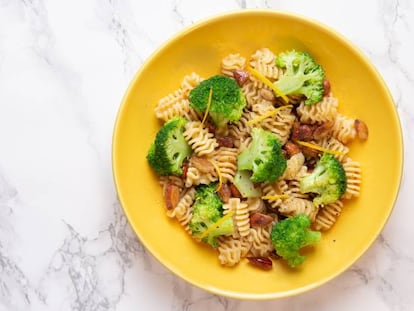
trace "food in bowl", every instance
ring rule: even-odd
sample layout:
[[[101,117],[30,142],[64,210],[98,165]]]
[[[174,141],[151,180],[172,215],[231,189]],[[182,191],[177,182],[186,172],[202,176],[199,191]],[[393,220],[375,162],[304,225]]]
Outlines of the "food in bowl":
[[[142,244],[148,252],[172,273],[193,285],[215,294],[234,298],[259,300],[280,298],[300,294],[322,285],[338,276],[358,260],[376,239],[392,212],[400,185],[403,159],[402,154],[402,136],[398,116],[389,90],[371,62],[350,42],[332,29],[313,20],[293,14],[271,10],[243,10],[214,16],[182,30],[161,46],[139,69],[126,92],[116,120],[113,139],[113,166],[114,180],[121,205],[130,224]],[[305,263],[292,269],[281,260],[273,260],[271,271],[252,268],[250,262],[244,259],[232,268],[223,268],[217,257],[217,251],[206,243],[197,243],[175,220],[165,216],[165,204],[158,178],[149,165],[146,156],[149,148],[162,124],[155,116],[154,109],[160,99],[180,88],[180,80],[193,72],[206,79],[221,72],[220,64],[228,54],[238,54],[248,57],[261,47],[266,47],[275,52],[292,50],[309,52],[323,67],[327,78],[331,83],[331,92],[340,104],[339,111],[350,119],[362,119],[369,127],[369,138],[364,141],[356,139],[347,144],[349,156],[362,164],[363,172],[363,183],[358,199],[347,200],[340,218],[331,230],[323,231],[321,241],[314,247],[300,250],[306,257]],[[262,265],[267,265],[267,260],[262,260]]]
[[[248,56],[233,52],[221,59],[220,72],[206,78],[199,76],[195,71],[185,76],[176,90],[159,99],[154,111],[156,116],[162,123],[147,153],[148,164],[160,178],[167,216],[176,219],[195,241],[205,243],[217,250],[219,263],[224,266],[235,266],[245,258],[254,266],[266,270],[271,270],[275,259],[283,259],[292,269],[302,265],[307,257],[300,252],[303,247],[319,244],[321,232],[331,229],[337,221],[346,201],[359,197],[362,174],[360,163],[349,155],[349,143],[356,139],[363,141],[368,140],[368,128],[364,121],[342,114],[324,69],[309,52],[293,50],[273,51],[266,47],[259,47]]]

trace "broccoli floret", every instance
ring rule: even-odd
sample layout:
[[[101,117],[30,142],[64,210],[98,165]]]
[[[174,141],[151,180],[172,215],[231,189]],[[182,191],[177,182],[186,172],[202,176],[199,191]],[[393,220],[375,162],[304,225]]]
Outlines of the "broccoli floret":
[[[306,257],[300,254],[299,252],[301,248],[309,245],[313,245],[319,242],[322,234],[318,231],[312,231],[309,229],[311,222],[308,216],[304,214],[299,214],[293,217],[284,219],[274,224],[271,233],[271,240],[277,254],[286,260],[289,266],[293,268],[298,266],[303,263]]]
[[[212,89],[212,97],[208,113],[211,118],[217,127],[222,128],[229,122],[237,122],[240,118],[243,112],[243,109],[247,103],[240,87],[235,80],[225,76],[217,75],[203,81],[193,89],[190,91],[189,98],[190,106],[203,114],[207,108],[208,100],[209,102],[210,89]]]
[[[259,128],[254,128],[251,130],[252,142],[248,147],[239,154],[238,159],[238,170],[242,171],[245,170],[249,170],[253,172],[250,178],[252,182],[273,182],[283,174],[287,166],[287,162],[282,153],[281,149],[281,145],[277,137],[270,132]]]
[[[212,183],[208,185],[201,185],[196,188],[195,200],[193,204],[193,213],[189,225],[192,235],[199,238],[206,230],[210,230],[207,235],[200,240],[209,244],[214,247],[217,247],[218,242],[217,237],[221,235],[231,235],[234,231],[234,226],[232,217],[226,219],[220,223],[216,222],[223,217],[222,202],[216,192],[216,183]],[[215,228],[210,227],[216,225]]]
[[[150,165],[158,175],[180,175],[183,173],[182,166],[183,161],[191,154],[191,148],[183,136],[184,128],[187,120],[181,117],[177,117],[165,123],[156,135],[155,140],[151,145],[147,155],[147,159]]]
[[[313,201],[316,205],[333,203],[343,195],[347,186],[346,174],[342,165],[332,154],[324,153],[317,163],[315,168],[311,174],[302,178],[300,181],[300,189],[302,193],[314,193],[318,194]]]
[[[255,188],[254,183],[250,180],[251,174],[252,173],[246,170],[245,170],[243,171],[237,171],[234,177],[234,181],[233,182],[236,187],[244,198],[249,198],[260,197],[261,194],[259,190]]]
[[[325,75],[323,69],[308,52],[298,52],[293,50],[285,52],[279,54],[276,59],[276,65],[281,68],[285,69],[284,73],[274,84],[281,92],[287,95],[303,95],[306,97],[305,104],[310,105],[320,102],[322,100],[324,91],[323,83]]]

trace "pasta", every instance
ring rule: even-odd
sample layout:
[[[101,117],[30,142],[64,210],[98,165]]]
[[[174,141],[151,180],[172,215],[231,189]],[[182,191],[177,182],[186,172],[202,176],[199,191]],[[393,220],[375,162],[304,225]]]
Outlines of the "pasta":
[[[222,74],[233,78],[233,74],[234,70],[241,70],[245,69],[246,65],[246,59],[239,54],[229,54],[229,55],[223,58],[221,64],[221,70]]]
[[[289,137],[293,124],[295,120],[295,116],[291,112],[291,108],[285,108],[287,109],[282,109],[277,112],[274,118],[267,118],[262,121],[261,125],[264,129],[268,130],[276,135],[276,137],[280,140],[282,144],[286,143]]]
[[[249,55],[234,53],[224,56],[221,61],[219,74],[234,80],[239,84],[238,88],[247,103],[239,112],[237,121],[228,121],[224,127],[215,126],[209,105],[214,95],[211,87],[204,114],[197,111],[190,106],[190,92],[205,80],[196,71],[184,76],[178,88],[159,100],[154,110],[155,116],[164,123],[177,117],[184,118],[183,138],[191,150],[182,165],[182,174],[159,176],[159,181],[165,198],[170,203],[166,212],[167,216],[177,221],[197,242],[206,241],[205,236],[226,222],[231,224],[232,234],[219,234],[212,246],[216,247],[218,259],[221,265],[230,267],[236,265],[246,257],[270,257],[276,251],[271,240],[272,228],[283,219],[305,214],[309,219],[314,230],[328,231],[337,223],[347,201],[358,197],[361,193],[362,175],[361,163],[350,158],[350,142],[360,137],[355,120],[339,112],[339,101],[331,91],[327,91],[312,104],[305,103],[306,98],[300,94],[287,95],[288,101],[273,88],[288,69],[281,69],[276,64],[276,56],[271,49],[263,46]],[[240,153],[251,147],[253,128],[261,128],[277,138],[286,161],[286,170],[275,180],[252,184],[254,195],[243,196],[237,187],[238,161]],[[328,202],[315,204],[316,193],[304,193],[302,180],[311,174],[324,153],[333,154],[346,176],[346,189],[342,196]],[[211,185],[216,199],[211,205],[218,202],[220,218],[206,228],[201,234],[195,235],[192,220],[197,219],[198,190]],[[176,197],[170,199],[167,192],[174,188]],[[242,84],[237,75],[243,76]]]
[[[250,251],[251,252],[253,256],[268,256],[273,249],[273,247],[270,238],[270,232],[272,227],[271,223],[270,225],[263,227],[251,228],[250,230],[252,238],[252,243]]]
[[[191,120],[199,120],[200,116],[195,110],[190,107],[188,99],[189,92],[197,85],[203,80],[202,78],[195,73],[191,73],[183,78],[181,83],[181,87],[164,97],[159,100],[155,109],[155,115],[160,119],[164,121],[168,121],[175,117],[183,116]]]
[[[237,168],[237,161],[238,149],[236,148],[225,147],[221,147],[216,150],[212,156],[212,158],[216,163],[221,173],[224,182],[228,181],[233,182],[234,175],[236,174]]]
[[[349,151],[349,148],[345,145],[333,137],[325,137],[319,144],[323,147],[336,152],[335,156],[339,161],[343,162],[343,161],[346,157]]]
[[[343,204],[341,200],[339,200],[335,202],[327,205],[320,209],[316,217],[314,224],[314,228],[317,230],[326,231],[330,229],[336,222],[342,212]]]
[[[334,97],[331,92],[328,96],[324,96],[321,102],[317,103],[313,105],[307,105],[302,103],[298,106],[297,111],[301,122],[311,124],[324,122],[333,120],[337,114],[338,100]]]
[[[333,136],[341,142],[345,144],[354,139],[356,135],[356,130],[354,125],[355,121],[356,120],[352,119],[340,114],[336,114],[335,121],[333,127]]]
[[[360,193],[361,175],[361,170],[360,163],[352,160],[352,159],[348,157],[344,162],[343,165],[347,179],[347,187],[343,198],[350,199],[354,197],[358,197]]]
[[[294,216],[299,214],[302,213],[306,214],[311,220],[311,222],[313,222],[315,218],[318,211],[318,206],[315,205],[312,201],[305,199],[293,197],[291,197],[283,202],[279,208],[278,210],[282,215],[289,216]]]
[[[246,238],[234,238],[230,236],[220,236],[218,245],[217,249],[218,253],[218,258],[220,262],[223,266],[228,266],[230,267],[238,264],[241,259],[246,256],[250,249],[252,243],[250,237]]]
[[[259,49],[252,55],[250,63],[251,66],[256,69],[260,72],[267,78],[274,81],[279,77],[281,70],[276,66],[275,61],[276,56],[270,49],[266,48]]]
[[[276,210],[282,203],[284,199],[280,196],[285,195],[288,189],[288,185],[286,181],[282,179],[272,184],[267,182],[263,183],[262,187],[263,197],[275,197],[275,199],[273,198],[269,199],[268,202],[271,208]]]
[[[185,194],[180,200],[174,209],[170,210],[167,211],[167,215],[172,218],[176,217],[177,219],[181,219],[187,215],[194,201],[195,195],[195,188],[191,187],[193,188],[188,189]]]
[[[249,235],[250,225],[249,210],[247,202],[241,202],[239,198],[230,198],[229,202],[223,205],[224,214],[226,214],[230,211],[234,211],[234,224],[237,232],[233,236],[239,237],[244,237]]]
[[[211,173],[207,173],[201,172],[198,168],[190,166],[187,171],[186,175],[185,184],[186,187],[190,187],[194,185],[207,184],[208,184],[217,180],[217,177]]]
[[[217,141],[213,134],[208,132],[208,128],[207,130],[200,121],[189,121],[185,126],[184,137],[186,138],[194,152],[196,155],[200,156],[212,154],[215,149],[218,145]]]

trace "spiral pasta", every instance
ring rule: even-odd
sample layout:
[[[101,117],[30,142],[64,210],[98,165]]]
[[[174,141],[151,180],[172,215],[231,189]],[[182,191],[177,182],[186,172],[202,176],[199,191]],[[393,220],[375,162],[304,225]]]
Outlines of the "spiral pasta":
[[[172,184],[180,188],[180,192],[181,191],[184,189],[184,182],[182,178],[178,176],[172,175],[168,176],[160,176],[159,179],[159,183],[163,189],[163,194],[165,191],[165,189],[168,183]]]
[[[159,100],[157,105],[155,108],[155,113],[156,117],[164,121],[167,121],[175,117],[184,115],[184,111],[185,112],[190,109],[188,101],[185,97],[184,93],[182,89],[178,89],[164,97]]]
[[[234,218],[239,235],[242,237],[248,236],[250,232],[250,222],[248,204],[244,202],[242,202],[237,198],[233,198],[229,200],[231,201],[235,201],[236,205],[236,212]]]
[[[288,216],[294,216],[302,213],[306,214],[310,219],[312,223],[313,222],[315,218],[318,211],[318,206],[314,205],[314,203],[313,202],[306,199],[291,197],[287,199],[281,204],[278,211],[283,215]]]
[[[172,218],[176,217],[177,219],[181,219],[187,215],[187,213],[194,201],[196,189],[194,188],[189,188],[186,192],[181,198],[175,208],[167,211],[167,216],[171,217]]]
[[[178,221],[185,231],[191,235],[191,231],[189,227],[189,223],[191,219],[192,215],[192,205],[194,201],[195,196],[195,192],[196,192],[194,188],[190,188],[180,200],[175,208],[167,211],[167,216],[173,218],[175,217]]]
[[[259,49],[251,56],[250,65],[261,73],[267,78],[273,80],[277,80],[280,75],[281,70],[276,66],[275,61],[276,56],[270,49],[266,48],[261,48],[263,49]]]
[[[236,70],[241,70],[245,69],[246,65],[246,58],[237,53],[238,54],[230,54],[223,58],[221,62],[221,73],[226,76],[233,77],[233,72]]]
[[[331,150],[335,152],[334,156],[340,161],[342,162],[346,158],[349,151],[349,148],[334,137],[325,137],[323,140],[318,143],[321,147]]]
[[[239,122],[235,123],[229,125],[229,135],[234,139],[234,143],[236,147],[240,147],[240,146],[244,141],[250,137],[250,129],[251,131],[250,125],[247,123],[257,115],[254,113],[249,111],[245,111],[239,120]]]
[[[242,87],[242,92],[246,99],[247,104],[245,108],[250,109],[261,100],[261,95],[259,94],[259,90],[264,87],[265,87],[264,84],[253,77],[249,77],[249,79]]]
[[[246,256],[249,251],[251,247],[252,242],[250,237],[242,238],[234,238],[230,236],[220,236],[217,249],[218,253],[218,257],[219,261],[222,265],[231,267],[239,263],[240,259]]]
[[[287,181],[288,189],[286,190],[286,194],[288,194],[290,198],[296,198],[305,199],[309,199],[309,194],[305,193],[302,193],[300,189],[300,180],[298,179],[294,179]]]
[[[282,195],[286,194],[287,190],[288,190],[288,186],[285,180],[281,179],[273,183],[266,182],[262,184],[262,188],[263,197],[269,197],[271,198],[266,200],[272,209],[276,209],[283,203],[284,199],[279,197]],[[271,197],[275,197],[277,199],[275,199]]]
[[[190,166],[189,166],[186,174],[185,185],[186,187],[190,187],[195,185],[206,184],[206,185],[219,179],[217,177],[215,174],[201,172],[198,168]]]
[[[204,80],[204,79],[194,72],[193,72],[190,74],[185,76],[182,81],[181,84],[181,89],[185,98],[188,98],[188,96],[191,90],[197,86],[200,82]]]
[[[217,141],[213,134],[208,131],[203,125],[200,121],[188,121],[185,126],[184,136],[196,155],[201,156],[212,154],[214,150],[218,145]]]
[[[215,151],[211,157],[212,159],[217,165],[221,173],[223,183],[228,181],[233,182],[234,176],[237,170],[237,162],[238,148],[224,147],[220,147]]]
[[[316,230],[326,231],[330,229],[336,222],[342,211],[343,207],[343,201],[339,200],[335,202],[327,205],[321,208],[320,209],[315,219],[313,226]]]
[[[250,249],[250,253],[254,256],[268,256],[273,249],[274,249],[272,243],[271,244],[270,233],[272,228],[272,224],[262,227],[252,227],[250,230],[252,238],[252,244]]]
[[[247,203],[249,212],[263,212],[267,209],[266,208],[264,201],[260,198],[248,198],[246,202]]]
[[[334,124],[332,128],[332,132],[333,136],[341,142],[345,144],[352,140],[356,137],[356,130],[354,125],[355,121],[355,120],[346,116],[340,114],[336,114],[335,120]]]
[[[284,144],[286,143],[289,137],[293,124],[295,121],[295,116],[291,112],[291,108],[287,108],[278,110],[274,118],[268,118],[264,119],[261,123],[262,128],[271,132],[274,133],[281,143]]]
[[[318,103],[311,105],[307,105],[304,103],[302,103],[298,106],[297,111],[301,122],[306,123],[312,124],[316,123],[320,123],[334,120],[337,113],[338,101],[331,93],[328,95],[323,97],[322,101]]]
[[[360,193],[360,189],[362,177],[361,174],[362,173],[361,166],[359,162],[355,161],[348,157],[343,163],[343,168],[344,168],[347,179],[347,187],[345,192],[343,196],[346,199],[350,199],[354,197],[358,197]]]

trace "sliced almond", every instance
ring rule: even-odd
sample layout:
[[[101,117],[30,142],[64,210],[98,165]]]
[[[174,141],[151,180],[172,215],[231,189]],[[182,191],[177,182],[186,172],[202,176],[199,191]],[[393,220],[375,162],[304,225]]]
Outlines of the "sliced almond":
[[[271,270],[272,268],[272,261],[270,258],[266,257],[259,256],[255,257],[249,256],[250,257],[246,257],[252,265],[253,265],[263,270]]]
[[[314,129],[313,134],[313,138],[317,140],[320,140],[326,137],[331,133],[334,122],[332,121],[328,121],[319,125]]]
[[[270,90],[265,88],[263,88],[259,90],[261,97],[266,100],[269,101],[273,102],[276,98],[273,92],[273,91]]]
[[[234,70],[233,72],[233,76],[238,84],[240,85],[238,86],[243,86],[247,81],[249,78],[250,74],[248,71],[242,70]]]
[[[285,152],[286,151],[289,156],[290,157],[297,153],[301,152],[301,150],[299,146],[294,143],[290,141],[287,141],[283,148],[284,148]]]
[[[215,171],[214,165],[208,160],[207,159],[193,156],[193,157],[190,158],[189,163],[190,161],[190,166],[192,166],[196,168],[202,173],[214,173]]]
[[[220,188],[217,193],[221,199],[224,203],[228,203],[232,195],[231,192],[229,185],[224,183]]]
[[[180,188],[177,186],[171,183],[168,183],[166,186],[164,196],[164,198],[166,206],[167,209],[170,210],[175,208],[179,201],[180,195]]]
[[[312,139],[313,131],[314,129],[311,125],[307,124],[302,124],[298,122],[297,122],[293,124],[291,138],[293,140],[308,141]]]
[[[356,130],[358,138],[363,141],[367,140],[368,136],[368,128],[365,122],[361,121],[363,120],[356,119],[354,123],[354,126]]]
[[[243,198],[242,194],[240,192],[237,187],[233,184],[231,183],[229,186],[231,191],[232,197],[241,198]]]
[[[234,147],[234,139],[230,136],[219,136],[221,137],[217,137],[217,142],[220,147],[226,147],[230,148]]]
[[[331,87],[329,80],[326,80],[326,78],[323,82],[324,96],[328,95],[330,93]]]
[[[274,219],[271,216],[257,212],[254,212],[250,217],[250,223],[251,227],[262,227],[267,225],[273,222]]]

